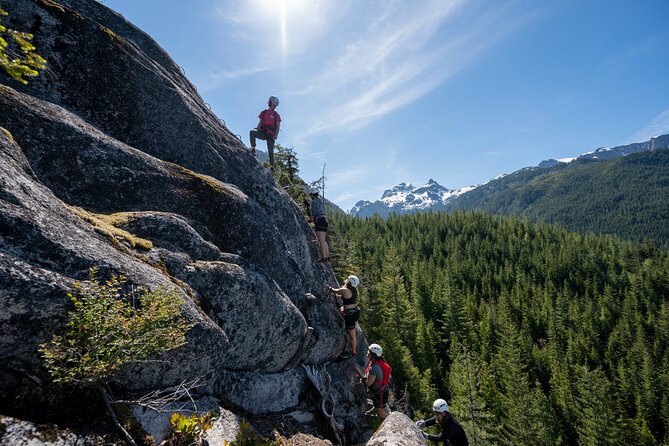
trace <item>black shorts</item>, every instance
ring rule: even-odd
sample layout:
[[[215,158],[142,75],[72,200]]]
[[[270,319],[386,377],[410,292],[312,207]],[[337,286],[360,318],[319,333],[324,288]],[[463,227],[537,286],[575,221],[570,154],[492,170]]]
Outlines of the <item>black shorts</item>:
[[[324,216],[320,216],[316,218],[315,223],[315,231],[320,232],[327,232],[328,227],[328,223],[326,217]]]
[[[373,402],[374,407],[378,408],[382,407],[387,404],[388,400],[388,389],[387,387],[381,392],[378,390],[374,390],[369,389],[370,396]]]
[[[344,310],[343,316],[345,321],[346,329],[355,329],[355,325],[359,318],[360,312],[360,308],[356,307],[348,310]]]

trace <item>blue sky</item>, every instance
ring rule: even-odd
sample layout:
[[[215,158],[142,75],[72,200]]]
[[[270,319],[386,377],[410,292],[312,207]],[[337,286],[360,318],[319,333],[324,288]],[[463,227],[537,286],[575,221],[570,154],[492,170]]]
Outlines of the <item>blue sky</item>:
[[[201,0],[190,2],[166,0],[106,0],[102,2],[151,35],[178,63],[212,109],[248,146],[248,135],[270,94],[281,98],[282,131],[277,143],[294,148],[300,161],[301,176],[307,181],[318,179],[325,164],[326,197],[348,210],[359,200],[379,200],[382,191],[402,182],[424,184],[431,178],[451,189],[484,183],[494,177],[551,158],[567,158],[601,147],[646,140],[669,130],[669,0],[508,0]]]

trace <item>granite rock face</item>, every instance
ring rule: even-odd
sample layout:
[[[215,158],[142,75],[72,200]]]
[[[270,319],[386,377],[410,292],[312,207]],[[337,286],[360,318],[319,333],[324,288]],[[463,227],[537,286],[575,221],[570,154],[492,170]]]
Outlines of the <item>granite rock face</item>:
[[[49,380],[37,347],[63,328],[70,305],[67,295],[75,281],[86,279],[90,268],[97,265],[103,278],[122,273],[132,286],[169,286],[182,295],[184,315],[194,324],[183,347],[163,354],[154,362],[127,364],[113,378],[115,391],[138,393],[175,385],[198,376],[201,396],[214,396],[234,410],[254,414],[313,409],[312,386],[299,364],[322,366],[330,362],[333,389],[347,388],[347,365],[333,362],[346,346],[348,339],[334,301],[323,291],[336,281],[329,267],[318,262],[317,239],[297,206],[204,103],[180,69],[150,37],[95,0],[0,0],[0,6],[10,12],[7,25],[33,33],[39,53],[48,60],[48,70],[24,86],[0,74],[0,235],[0,365],[0,411],[10,416],[16,396],[39,394],[39,384]],[[339,390],[340,422],[358,432],[365,432],[359,420],[360,408],[351,392]],[[148,248],[101,231],[85,215],[101,218],[132,235],[152,242]],[[57,417],[58,406],[50,410]],[[21,404],[30,405],[29,396]]]
[[[366,446],[420,446],[428,444],[423,437],[420,430],[407,416],[400,412],[391,412],[367,443]]]

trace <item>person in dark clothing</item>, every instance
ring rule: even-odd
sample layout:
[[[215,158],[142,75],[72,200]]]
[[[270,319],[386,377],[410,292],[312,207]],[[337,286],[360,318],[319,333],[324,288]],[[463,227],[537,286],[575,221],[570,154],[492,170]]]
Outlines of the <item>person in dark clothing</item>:
[[[268,101],[268,108],[262,111],[258,116],[259,120],[258,126],[250,131],[250,138],[251,150],[254,156],[256,156],[256,139],[266,140],[271,169],[274,165],[274,145],[280,130],[281,117],[275,110],[279,103],[278,97],[271,96]]]
[[[329,291],[342,299],[343,306],[340,309],[345,321],[345,325],[351,340],[352,346],[351,352],[353,356],[357,356],[356,323],[359,319],[360,311],[357,300],[358,294],[357,288],[360,283],[359,277],[350,274],[341,288],[335,288],[329,287]]]
[[[311,197],[312,201],[310,205],[310,214],[311,212],[310,221],[314,222],[316,235],[319,243],[321,259],[320,257],[319,262],[327,262],[330,260],[329,255],[329,246],[326,239],[328,227],[328,222],[325,213],[325,207],[323,201],[319,196],[319,191],[317,187],[311,187],[309,193]]]
[[[433,404],[433,408],[435,416],[427,420],[417,420],[416,425],[421,428],[430,426],[436,424],[440,425],[440,433],[436,436],[422,432],[424,438],[434,442],[439,442],[453,446],[468,446],[468,440],[462,427],[452,415],[449,411],[448,403],[442,399],[437,399]]]

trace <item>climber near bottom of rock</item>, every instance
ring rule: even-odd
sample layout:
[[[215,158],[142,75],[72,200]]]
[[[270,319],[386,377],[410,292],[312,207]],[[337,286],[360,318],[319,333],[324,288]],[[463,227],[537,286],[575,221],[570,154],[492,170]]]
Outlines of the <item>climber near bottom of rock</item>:
[[[367,387],[370,396],[379,416],[383,421],[389,414],[386,408],[388,402],[389,390],[389,386],[392,369],[388,364],[383,357],[383,351],[381,346],[377,344],[371,344],[368,348],[367,354],[369,359],[362,382]]]
[[[436,399],[433,404],[433,409],[435,416],[427,420],[420,420],[416,421],[416,425],[421,428],[431,426],[437,423],[440,427],[440,433],[437,435],[432,435],[422,432],[424,438],[434,442],[439,442],[455,446],[468,446],[468,440],[464,430],[450,412],[449,407],[446,401],[442,399]]]

